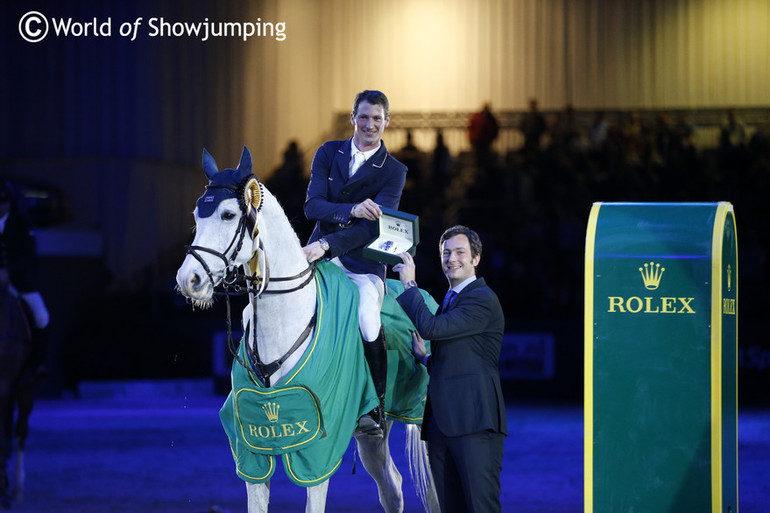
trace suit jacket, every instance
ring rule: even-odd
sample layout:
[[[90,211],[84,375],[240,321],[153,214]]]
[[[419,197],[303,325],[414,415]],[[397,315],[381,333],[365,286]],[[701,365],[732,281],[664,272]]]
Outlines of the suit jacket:
[[[346,268],[355,273],[379,275],[384,281],[386,266],[362,256],[362,247],[377,235],[377,222],[351,217],[350,212],[355,204],[370,198],[383,207],[397,210],[406,178],[407,168],[387,152],[385,144],[360,167],[353,177],[349,177],[349,166],[352,138],[344,141],[330,141],[323,144],[316,152],[311,168],[311,175],[304,207],[305,214],[308,219],[317,221],[308,243],[324,238],[329,244],[331,257],[339,256]]]
[[[478,278],[463,289],[455,299],[453,305],[444,313],[440,306],[435,315],[427,308],[417,287],[410,288],[400,295],[397,300],[422,336],[431,341],[431,354],[428,368],[430,376],[428,395],[423,424],[427,424],[430,417],[435,417],[436,425],[445,436],[459,436],[487,430],[507,434],[507,424],[504,399],[501,387],[498,367],[504,329],[504,315],[497,296],[486,284],[483,278]]]

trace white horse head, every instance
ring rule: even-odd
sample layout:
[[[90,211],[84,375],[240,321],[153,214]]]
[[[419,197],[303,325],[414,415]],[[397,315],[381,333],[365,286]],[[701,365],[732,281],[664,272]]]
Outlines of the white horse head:
[[[215,288],[221,284],[228,284],[240,270],[242,277],[259,273],[262,284],[266,286],[269,275],[261,275],[271,272],[276,275],[283,276],[308,267],[299,240],[275,197],[262,185],[252,173],[252,158],[248,149],[244,147],[238,168],[219,171],[213,158],[204,148],[203,153],[203,167],[209,183],[203,196],[198,199],[194,213],[196,225],[194,242],[188,247],[188,254],[177,273],[177,289],[199,307],[208,308],[213,302]],[[261,245],[264,249],[261,255],[258,251]]]
[[[209,180],[205,193],[197,201],[195,212],[196,230],[194,241],[188,248],[188,254],[177,273],[177,289],[196,306],[205,308],[213,305],[215,288],[223,286],[225,294],[238,289],[249,292],[250,302],[243,312],[243,327],[249,326],[246,340],[247,346],[263,362],[271,362],[286,355],[299,337],[306,338],[306,329],[315,315],[316,295],[315,278],[296,234],[278,201],[252,174],[252,160],[250,152],[244,147],[238,168],[219,171],[214,160],[206,150],[203,154],[203,168]],[[304,346],[293,350],[282,367],[267,377],[273,382],[279,380],[303,354]],[[286,312],[292,312],[291,322],[287,322]]]

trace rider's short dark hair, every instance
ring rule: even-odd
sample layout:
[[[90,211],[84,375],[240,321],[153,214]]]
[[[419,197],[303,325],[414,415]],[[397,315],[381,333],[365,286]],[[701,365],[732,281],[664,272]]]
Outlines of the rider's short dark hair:
[[[356,95],[353,105],[352,114],[357,116],[357,110],[360,103],[364,101],[373,105],[381,105],[383,109],[385,117],[388,117],[389,113],[389,103],[385,94],[380,91],[374,90],[364,90]]]

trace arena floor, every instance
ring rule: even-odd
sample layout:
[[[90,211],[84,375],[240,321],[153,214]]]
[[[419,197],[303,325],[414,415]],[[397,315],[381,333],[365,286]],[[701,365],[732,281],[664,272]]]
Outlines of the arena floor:
[[[44,513],[230,513],[246,511],[245,486],[235,475],[227,440],[219,425],[218,410],[223,398],[211,395],[203,397],[120,398],[39,400],[32,416],[27,451],[27,492],[23,502],[13,504],[13,511]],[[502,498],[504,512],[543,513],[575,513],[583,511],[583,419],[580,405],[510,404],[508,410],[510,435],[507,439],[503,471]],[[749,513],[766,511],[770,502],[770,410],[753,408],[739,413],[740,510]],[[327,512],[380,511],[375,486],[359,463],[354,475],[352,444],[339,471],[332,478],[327,504]],[[271,512],[304,512],[304,490],[291,485],[280,467],[272,482]],[[393,456],[404,477],[406,512],[421,511],[405,465],[403,427],[397,427],[391,438]]]

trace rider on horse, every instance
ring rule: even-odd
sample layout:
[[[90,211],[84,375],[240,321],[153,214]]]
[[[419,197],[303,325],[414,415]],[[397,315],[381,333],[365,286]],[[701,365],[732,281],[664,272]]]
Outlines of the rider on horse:
[[[388,98],[380,91],[364,90],[356,96],[350,117],[354,132],[352,138],[342,141],[328,141],[318,149],[313,160],[304,211],[308,219],[317,221],[308,243],[303,249],[310,262],[326,257],[342,269],[359,288],[359,325],[364,343],[365,355],[370,369],[380,405],[359,421],[359,431],[381,437],[387,373],[387,355],[384,331],[379,318],[385,292],[386,265],[363,257],[362,247],[377,236],[377,219],[382,215],[381,206],[397,210],[405,182],[407,167],[389,154],[381,138],[390,120]]]
[[[20,296],[31,323],[32,333],[32,354],[28,364],[34,369],[38,377],[42,377],[49,371],[45,367],[45,359],[47,347],[47,328],[49,321],[49,313],[39,291],[38,278],[38,261],[36,244],[34,234],[18,205],[11,186],[4,180],[0,179],[0,287],[11,287],[14,292]]]

